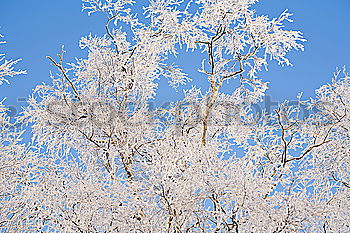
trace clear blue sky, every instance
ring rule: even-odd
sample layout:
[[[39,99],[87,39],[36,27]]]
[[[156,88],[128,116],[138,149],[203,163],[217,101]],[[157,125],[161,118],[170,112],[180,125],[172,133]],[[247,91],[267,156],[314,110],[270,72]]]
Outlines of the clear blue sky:
[[[50,70],[56,71],[44,56],[48,55],[55,56],[60,50],[61,45],[65,45],[67,52],[67,61],[71,61],[76,57],[82,57],[86,53],[78,48],[79,37],[93,33],[100,34],[104,32],[102,16],[95,14],[89,17],[81,9],[81,0],[0,0],[0,33],[4,35],[7,42],[0,50],[6,53],[8,58],[20,58],[24,59],[17,67],[28,70],[28,74],[11,80],[11,85],[4,85],[0,87],[0,97],[7,96],[6,105],[25,105],[16,102],[18,97],[26,97],[37,84],[50,82],[49,74]],[[293,67],[280,67],[273,63],[269,66],[269,71],[260,73],[261,78],[270,82],[268,94],[275,100],[294,99],[298,92],[303,91],[306,98],[313,95],[315,89],[331,80],[332,75],[336,67],[341,67],[345,65],[350,69],[350,0],[262,0],[256,5],[257,13],[276,17],[286,8],[293,13],[294,24],[288,24],[288,28],[301,30],[307,40],[304,52],[292,52],[289,56],[294,65]],[[159,98],[168,100],[177,95],[175,91],[171,92],[160,89]],[[181,61],[187,63],[191,60]],[[198,68],[196,63],[194,69]]]

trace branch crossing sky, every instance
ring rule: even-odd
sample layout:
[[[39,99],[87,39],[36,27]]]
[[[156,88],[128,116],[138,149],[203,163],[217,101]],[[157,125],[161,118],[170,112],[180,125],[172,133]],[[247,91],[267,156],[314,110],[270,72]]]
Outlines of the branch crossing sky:
[[[1,98],[7,96],[6,105],[25,106],[24,99],[31,94],[31,90],[38,84],[51,81],[49,71],[56,73],[55,69],[45,57],[48,55],[53,56],[60,52],[61,45],[66,45],[66,62],[73,62],[75,57],[84,57],[87,52],[80,50],[78,44],[80,37],[90,34],[104,34],[104,18],[99,13],[88,17],[86,13],[81,11],[81,0],[0,0],[0,31],[5,37],[7,43],[1,47],[1,52],[6,53],[8,59],[22,58],[23,59],[17,67],[28,71],[28,75],[25,75],[11,79],[11,85],[4,85],[0,87]],[[280,67],[274,62],[270,63],[269,70],[259,73],[260,77],[270,82],[268,92],[272,100],[279,101],[286,99],[294,100],[299,92],[304,92],[304,99],[314,95],[314,90],[326,83],[331,81],[332,75],[336,68],[346,66],[350,69],[350,0],[335,0],[331,1],[321,0],[262,0],[255,5],[257,13],[276,17],[286,9],[293,13],[294,23],[288,24],[288,28],[302,31],[306,40],[304,52],[294,51],[288,55],[294,66],[292,67]],[[180,92],[166,88],[161,88],[158,93],[159,101],[166,102],[180,96]],[[185,56],[181,62],[189,67],[192,65],[192,56]],[[195,71],[200,65],[196,63],[193,67]],[[166,81],[162,80],[160,87],[165,86]],[[140,0],[136,4],[143,4]]]

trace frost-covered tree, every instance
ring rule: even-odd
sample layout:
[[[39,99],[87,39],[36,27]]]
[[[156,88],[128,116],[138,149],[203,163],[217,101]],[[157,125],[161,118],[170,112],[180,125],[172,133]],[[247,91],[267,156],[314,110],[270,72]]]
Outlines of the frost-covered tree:
[[[8,113],[9,109],[7,109],[3,103],[4,99],[0,103],[0,229],[11,229],[8,224],[13,218],[17,218],[19,216],[23,217],[21,210],[21,203],[17,200],[21,199],[25,204],[25,196],[20,196],[21,192],[20,187],[24,186],[28,180],[26,173],[28,171],[25,167],[33,157],[31,156],[33,155],[28,146],[21,142],[22,130],[16,127],[15,122],[11,120]],[[4,83],[9,83],[8,78],[16,75],[25,74],[25,71],[17,70],[13,66],[20,60],[6,60],[4,54],[0,54],[0,86]],[[1,43],[5,43],[3,40]]]
[[[337,72],[333,82],[320,88],[315,99],[292,106],[287,102],[279,106],[273,114],[262,113],[259,117],[253,112],[253,105],[261,102],[268,84],[258,77],[258,71],[267,68],[269,60],[275,60],[281,65],[291,65],[286,54],[292,50],[303,50],[301,32],[284,29],[284,21],[290,21],[291,14],[286,11],[275,19],[257,15],[252,6],[258,0],[203,0],[191,1],[169,0],[152,0],[144,9],[144,18],[134,14],[133,0],[83,0],[83,10],[90,14],[96,12],[104,14],[106,18],[106,35],[82,37],[80,47],[87,50],[88,55],[72,64],[64,64],[64,48],[57,58],[47,57],[58,70],[58,75],[52,75],[52,84],[38,85],[19,120],[27,122],[32,134],[32,145],[21,145],[17,140],[19,133],[12,137],[11,131],[4,131],[1,143],[9,145],[7,137],[13,138],[19,155],[6,149],[1,155],[2,160],[13,160],[9,169],[0,170],[3,185],[0,200],[1,213],[0,229],[6,232],[348,232],[350,225],[349,186],[349,118],[347,111],[350,104],[350,79],[347,73]],[[208,83],[208,90],[202,90],[193,86],[184,90],[184,98],[166,109],[149,107],[150,102],[157,97],[157,80],[165,77],[173,88],[205,78]],[[176,65],[177,53],[192,54],[199,51],[205,58],[192,66],[202,74],[192,78]],[[301,117],[302,105],[308,105],[315,113],[305,118]],[[13,75],[12,63],[5,64],[6,72]],[[223,93],[223,85],[231,86],[231,93]]]

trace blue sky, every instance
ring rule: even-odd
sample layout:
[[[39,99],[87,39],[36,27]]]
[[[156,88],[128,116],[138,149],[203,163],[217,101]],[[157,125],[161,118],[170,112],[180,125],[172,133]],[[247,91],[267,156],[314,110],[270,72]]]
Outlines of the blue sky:
[[[27,97],[35,86],[43,82],[50,83],[49,70],[56,71],[45,57],[49,55],[54,56],[59,53],[61,45],[65,45],[67,52],[67,62],[73,61],[74,57],[83,57],[86,53],[78,48],[79,38],[90,33],[99,34],[104,32],[104,21],[102,16],[97,14],[88,17],[86,13],[81,12],[81,0],[0,0],[0,33],[4,35],[7,42],[0,50],[6,53],[8,58],[23,58],[22,62],[17,67],[28,71],[28,75],[19,76],[11,80],[11,85],[4,85],[0,87],[0,97],[8,96],[6,105],[22,106],[26,103],[18,103],[17,98],[22,97]],[[260,73],[262,79],[270,82],[268,94],[272,96],[273,100],[281,101],[285,99],[294,99],[298,92],[304,92],[304,98],[312,96],[315,89],[331,80],[332,74],[337,67],[347,66],[350,70],[350,0],[261,0],[255,7],[258,13],[275,17],[286,9],[293,13],[294,24],[288,24],[287,28],[301,30],[307,40],[304,52],[293,52],[288,56],[295,66],[291,67],[280,67],[274,62],[270,64],[269,71]],[[174,91],[159,89],[159,100],[169,100],[179,95]],[[191,56],[187,57],[180,63],[187,63],[191,62]],[[195,64],[194,69],[198,69],[198,64]]]

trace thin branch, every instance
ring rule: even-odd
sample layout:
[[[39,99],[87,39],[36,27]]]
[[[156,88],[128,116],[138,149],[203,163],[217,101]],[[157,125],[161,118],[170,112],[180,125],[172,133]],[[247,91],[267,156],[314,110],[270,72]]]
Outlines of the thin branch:
[[[60,57],[60,63],[57,63],[54,59],[49,56],[47,56],[47,60],[48,58],[52,63],[52,65],[58,68],[61,72],[71,88],[72,88],[74,93],[75,93],[77,99],[78,98],[80,102],[81,100],[79,94],[76,89],[73,83],[69,78],[65,70],[62,65],[62,56],[58,56]]]

